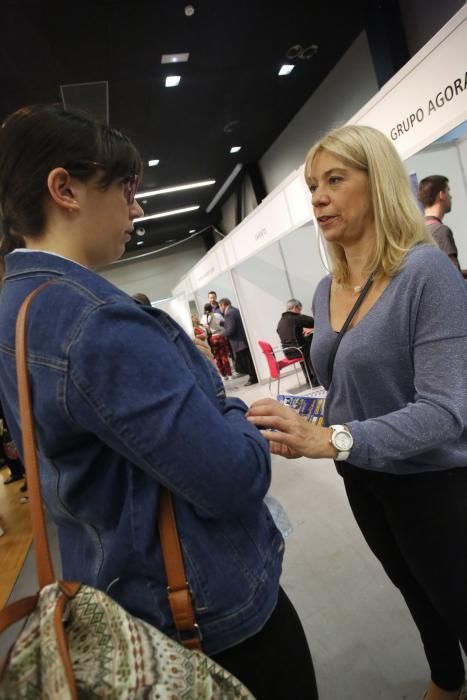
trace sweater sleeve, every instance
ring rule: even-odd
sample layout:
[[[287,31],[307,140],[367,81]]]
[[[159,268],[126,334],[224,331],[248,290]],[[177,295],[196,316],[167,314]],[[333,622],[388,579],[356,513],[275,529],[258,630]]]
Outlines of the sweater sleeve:
[[[377,417],[361,421],[350,421],[348,425],[355,440],[349,462],[362,467],[380,469],[389,461],[399,461],[419,455],[459,439],[466,429],[467,419],[467,298],[466,285],[458,274],[454,271],[448,258],[438,253],[434,256],[421,256],[419,263],[411,272],[404,304],[400,307],[400,314],[408,314],[412,331],[411,353],[415,389],[413,400],[399,410]]]

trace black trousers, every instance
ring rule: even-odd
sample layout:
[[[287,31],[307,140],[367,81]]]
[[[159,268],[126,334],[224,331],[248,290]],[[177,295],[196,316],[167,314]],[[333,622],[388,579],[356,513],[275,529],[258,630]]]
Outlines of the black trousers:
[[[248,374],[251,381],[257,383],[257,377],[256,372],[251,355],[250,349],[248,347],[243,349],[236,352],[235,357],[235,365],[236,371],[242,374]]]
[[[301,623],[293,606],[284,591],[280,588],[277,605],[267,623],[259,633],[236,646],[211,657],[243,682],[257,700],[318,700],[318,694],[312,660],[307,641]]]
[[[357,522],[369,546],[381,563],[390,579],[402,594],[420,633],[431,672],[431,679],[443,690],[456,690],[462,685],[465,673],[459,644],[467,653],[467,468],[463,468],[399,476],[360,469],[344,462],[335,464],[343,477],[350,505]]]
[[[309,374],[312,385],[313,386],[319,385],[315,375],[314,369],[311,362],[310,353],[311,344],[312,336],[303,338],[300,344],[296,343],[301,348],[304,358],[304,362],[300,363],[304,374],[306,378],[306,374],[303,367],[304,363],[305,364]],[[285,357],[291,359],[300,355],[296,350],[284,348],[284,353]]]

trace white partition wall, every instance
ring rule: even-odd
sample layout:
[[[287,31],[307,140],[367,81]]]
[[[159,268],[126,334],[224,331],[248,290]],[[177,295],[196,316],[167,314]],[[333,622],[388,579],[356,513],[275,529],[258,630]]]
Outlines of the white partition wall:
[[[193,335],[193,328],[187,299],[185,295],[183,293],[179,296],[151,303],[153,307],[161,309],[167,313],[178,322],[187,333],[191,336]]]
[[[284,304],[292,295],[279,244],[274,243],[240,264],[232,270],[232,274],[236,288],[243,321],[247,332],[250,348],[260,381],[269,378],[269,373],[266,362],[258,346],[258,340],[264,340],[276,347],[279,343],[276,328],[281,314],[285,309]]]
[[[292,232],[279,241],[291,289],[291,296],[301,301],[303,305],[303,313],[310,315],[313,296],[318,282],[326,273],[325,264],[320,253],[318,239],[314,225],[310,222]]]

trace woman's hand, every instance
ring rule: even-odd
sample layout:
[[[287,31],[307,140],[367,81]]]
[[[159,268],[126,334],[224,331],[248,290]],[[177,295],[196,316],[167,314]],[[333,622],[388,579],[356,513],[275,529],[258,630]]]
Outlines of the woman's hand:
[[[319,427],[308,422],[289,407],[283,405],[273,399],[267,398],[259,400],[252,404],[246,415],[248,420],[260,428],[263,435],[270,443],[272,453],[289,458],[295,458],[303,456],[314,458],[336,458],[336,451],[330,442],[331,428]]]

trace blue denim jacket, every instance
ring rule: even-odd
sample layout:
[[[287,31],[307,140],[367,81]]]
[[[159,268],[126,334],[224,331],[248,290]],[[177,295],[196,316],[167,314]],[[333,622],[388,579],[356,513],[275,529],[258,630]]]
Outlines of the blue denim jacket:
[[[172,491],[186,568],[206,652],[212,655],[260,631],[276,604],[284,543],[263,501],[270,483],[270,457],[266,440],[244,417],[246,406],[239,399],[227,398],[217,373],[175,321],[160,310],[139,306],[126,294],[95,273],[71,261],[47,253],[16,252],[6,257],[6,274],[0,298],[0,396],[14,440],[21,446],[15,365],[15,319],[22,300],[32,290],[51,277],[57,280],[33,301],[29,318],[29,365],[44,498],[54,521],[58,524],[64,579],[78,580],[106,591],[129,611],[175,637],[166,591],[166,582],[156,521],[161,483]]]

